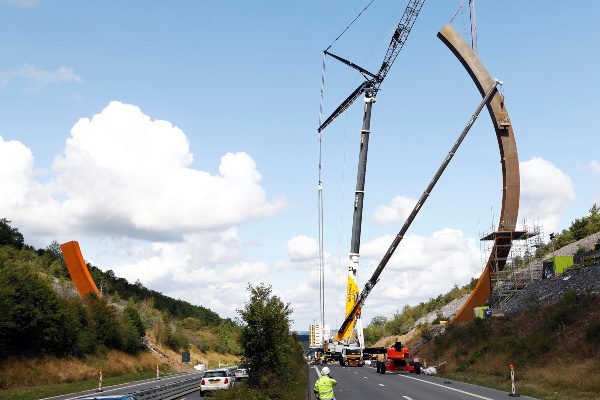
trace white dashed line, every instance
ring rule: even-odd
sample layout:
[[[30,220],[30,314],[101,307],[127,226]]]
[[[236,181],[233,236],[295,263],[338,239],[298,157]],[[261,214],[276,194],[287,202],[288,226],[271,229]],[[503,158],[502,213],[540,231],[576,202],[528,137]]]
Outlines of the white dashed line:
[[[398,375],[405,378],[410,379],[417,380],[423,383],[425,383],[437,386],[464,394],[481,399],[486,400],[493,400],[493,399],[475,394],[446,386],[432,382],[427,381],[403,375]]]

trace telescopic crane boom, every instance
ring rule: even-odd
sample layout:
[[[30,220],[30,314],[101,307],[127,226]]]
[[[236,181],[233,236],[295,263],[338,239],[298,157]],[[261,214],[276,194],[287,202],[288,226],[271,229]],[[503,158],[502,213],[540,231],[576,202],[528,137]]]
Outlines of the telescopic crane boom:
[[[325,54],[331,56],[361,73],[365,79],[334,111],[318,128],[319,133],[325,129],[334,119],[341,114],[363,93],[365,102],[359,157],[357,180],[355,193],[351,243],[349,258],[348,279],[346,297],[346,317],[355,307],[359,292],[357,282],[357,274],[360,256],[360,241],[363,205],[367,157],[372,105],[376,100],[376,96],[382,83],[407,39],[425,0],[408,0],[406,8],[393,34],[384,59],[377,73],[373,73],[343,58],[330,53],[326,49]],[[365,347],[362,332],[362,324],[359,311],[353,315],[350,322],[344,325],[345,329],[338,332],[335,336],[335,340],[348,342],[352,339],[356,339],[360,348]],[[354,338],[353,331],[355,322],[357,326],[358,338]]]

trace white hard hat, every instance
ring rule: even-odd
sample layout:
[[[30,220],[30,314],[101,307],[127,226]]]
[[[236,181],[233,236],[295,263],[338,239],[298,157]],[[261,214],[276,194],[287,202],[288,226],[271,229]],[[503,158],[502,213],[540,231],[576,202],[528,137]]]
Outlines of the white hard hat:
[[[322,371],[321,371],[323,375],[329,375],[330,371],[330,369],[326,366],[324,367],[323,367]]]

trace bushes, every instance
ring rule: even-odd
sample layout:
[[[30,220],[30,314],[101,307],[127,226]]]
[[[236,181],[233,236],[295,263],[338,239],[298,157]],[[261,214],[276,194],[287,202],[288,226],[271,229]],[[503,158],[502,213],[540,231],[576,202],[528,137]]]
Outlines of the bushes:
[[[556,306],[547,317],[546,329],[550,332],[564,327],[570,325],[578,319],[584,314],[587,307],[590,303],[592,299],[588,293],[580,294],[573,290],[566,292]]]
[[[144,329],[138,314],[133,307],[126,308],[127,312],[120,316],[116,308],[94,294],[90,294],[84,303],[78,298],[61,298],[42,276],[17,262],[15,266],[8,268],[0,268],[0,349],[0,356],[15,355],[55,355],[59,356],[70,355],[79,356],[96,352],[105,347],[135,353],[143,348],[140,336]]]
[[[596,320],[589,325],[586,330],[586,338],[589,340],[598,344],[600,344],[600,320]]]
[[[291,322],[289,318],[293,310],[276,296],[271,296],[271,286],[267,287],[262,284],[256,287],[248,286],[250,297],[243,310],[237,310],[241,318],[242,328],[239,342],[243,350],[244,360],[249,367],[248,385],[251,390],[259,390],[264,397],[253,397],[261,399],[294,399],[307,397],[305,391],[307,375],[303,347],[299,342],[296,334],[289,333]]]

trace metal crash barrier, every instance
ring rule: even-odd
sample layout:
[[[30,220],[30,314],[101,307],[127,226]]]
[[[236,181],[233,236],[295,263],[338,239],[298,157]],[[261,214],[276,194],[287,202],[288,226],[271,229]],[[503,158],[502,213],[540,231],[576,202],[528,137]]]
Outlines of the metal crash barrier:
[[[179,398],[183,395],[199,390],[200,379],[197,377],[174,382],[174,383],[162,385],[149,389],[133,392],[140,400],[148,400],[152,399],[163,400],[174,400]]]

